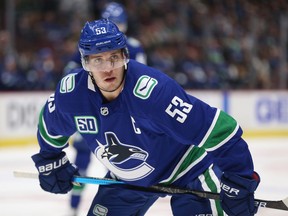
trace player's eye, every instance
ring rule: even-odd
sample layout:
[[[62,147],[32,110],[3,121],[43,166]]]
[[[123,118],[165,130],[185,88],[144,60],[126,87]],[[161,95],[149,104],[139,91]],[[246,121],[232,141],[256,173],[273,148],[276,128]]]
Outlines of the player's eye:
[[[120,56],[116,54],[115,54],[111,56],[110,59],[111,62],[117,62],[120,58]]]
[[[100,58],[94,58],[92,61],[92,62],[94,65],[98,65],[102,64],[104,60]]]

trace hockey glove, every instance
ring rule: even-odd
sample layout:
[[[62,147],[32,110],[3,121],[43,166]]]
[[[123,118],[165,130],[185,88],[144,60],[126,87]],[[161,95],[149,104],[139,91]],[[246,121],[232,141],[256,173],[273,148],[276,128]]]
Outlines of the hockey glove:
[[[71,190],[73,186],[72,181],[74,175],[79,175],[78,169],[75,165],[70,163],[67,157],[65,152],[62,152],[58,155],[53,157],[47,158],[43,157],[40,153],[33,155],[32,158],[39,173],[39,179],[41,188],[46,191],[57,194],[64,194]]]
[[[251,216],[257,213],[258,207],[255,206],[254,201],[254,193],[260,181],[259,175],[255,171],[254,173],[255,179],[250,179],[244,178],[234,174],[228,173],[224,173],[221,179],[221,188],[220,197],[221,205],[226,214],[230,216]]]

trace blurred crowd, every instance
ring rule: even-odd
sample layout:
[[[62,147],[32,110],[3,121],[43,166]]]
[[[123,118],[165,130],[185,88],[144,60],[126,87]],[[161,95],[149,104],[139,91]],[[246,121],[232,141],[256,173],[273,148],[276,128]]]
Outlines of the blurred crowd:
[[[287,66],[287,42],[285,36],[285,30],[287,37],[288,7],[288,0],[271,1],[267,0],[143,0],[124,0],[119,2],[126,6],[129,20],[127,34],[135,37],[140,40],[147,55],[148,65],[158,68],[173,78],[186,89],[278,89],[288,71]],[[99,18],[101,10],[107,1],[101,0],[13,0],[15,4],[15,36],[11,37],[5,25],[8,16],[5,16],[8,8],[3,1],[0,5],[0,90],[53,90],[63,75],[64,68],[76,50],[81,28],[86,21]],[[288,80],[284,80],[286,87]]]

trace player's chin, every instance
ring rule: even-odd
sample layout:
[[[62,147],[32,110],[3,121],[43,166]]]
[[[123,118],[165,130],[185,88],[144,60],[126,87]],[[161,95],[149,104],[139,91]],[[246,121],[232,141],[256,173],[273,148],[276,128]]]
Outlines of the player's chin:
[[[117,90],[119,88],[120,84],[116,85],[118,84],[114,84],[110,85],[106,85],[99,89],[103,90],[101,91],[109,92],[113,92]]]

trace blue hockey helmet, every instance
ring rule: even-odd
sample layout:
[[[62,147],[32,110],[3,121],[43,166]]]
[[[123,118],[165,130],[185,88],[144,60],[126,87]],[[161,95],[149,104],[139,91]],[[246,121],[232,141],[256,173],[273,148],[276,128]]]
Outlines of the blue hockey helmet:
[[[110,20],[116,24],[119,28],[121,31],[126,32],[127,28],[127,14],[125,8],[122,4],[114,2],[109,2],[102,11],[102,15],[101,13],[102,18],[105,18]]]
[[[78,46],[82,58],[89,55],[94,54],[100,53],[113,50],[123,49],[127,49],[126,41],[126,37],[124,33],[119,30],[116,24],[107,19],[94,20],[96,21],[87,22],[82,29]]]
[[[81,55],[81,59],[82,67],[87,71],[89,71],[87,67],[86,67],[89,55],[96,54],[109,51],[117,50],[121,50],[124,56],[122,64],[117,64],[113,63],[114,65],[119,67],[125,65],[129,62],[129,54],[127,46],[126,37],[124,33],[119,30],[116,24],[107,19],[94,20],[96,21],[86,22],[83,28],[80,35],[80,39],[78,45],[79,51]]]

